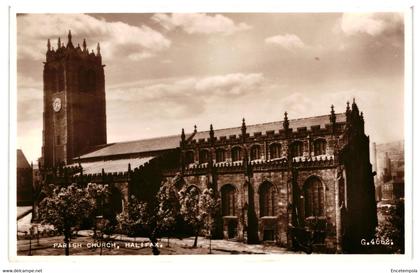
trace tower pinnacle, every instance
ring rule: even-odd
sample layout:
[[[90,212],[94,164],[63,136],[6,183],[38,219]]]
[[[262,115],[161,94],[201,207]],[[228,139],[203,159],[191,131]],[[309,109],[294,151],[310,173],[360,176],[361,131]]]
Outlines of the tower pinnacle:
[[[285,111],[284,116],[283,127],[286,132],[289,130],[289,126],[288,113],[286,112]]]
[[[210,132],[209,130],[210,139],[213,140],[214,138],[214,133],[213,126],[214,125],[210,124]]]
[[[182,128],[181,137],[181,141],[184,142],[185,142],[185,137],[186,139],[184,128]]]
[[[69,47],[73,48],[74,47],[72,43],[72,37],[71,30],[69,30],[68,36],[68,40],[67,47]]]
[[[359,110],[355,100],[355,98],[353,98],[352,108],[352,112],[357,113],[355,114],[359,115]]]
[[[82,47],[83,45],[83,51],[86,51],[87,49],[86,44],[86,40],[84,37],[83,42]]]
[[[336,117],[334,109],[334,105],[331,105],[330,118],[330,122],[334,124],[335,122],[336,124]]]
[[[241,129],[242,135],[245,135],[246,133],[246,127],[245,118],[242,119],[242,124]]]

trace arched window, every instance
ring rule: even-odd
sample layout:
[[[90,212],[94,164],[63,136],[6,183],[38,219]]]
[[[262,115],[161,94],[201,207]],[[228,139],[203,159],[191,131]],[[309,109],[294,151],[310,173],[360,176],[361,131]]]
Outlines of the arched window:
[[[259,145],[255,145],[251,147],[251,155],[250,153],[251,160],[256,160],[261,158],[261,152],[260,147]]]
[[[275,187],[269,182],[266,182],[262,183],[259,190],[260,204],[260,217],[267,216],[274,216],[275,214]]]
[[[216,150],[216,162],[222,162],[226,161],[226,153],[225,149],[221,148]]]
[[[79,91],[84,92],[88,91],[87,90],[88,81],[87,77],[87,73],[84,69],[80,69],[79,71],[79,75],[78,79],[79,83]]]
[[[55,68],[46,68],[46,70],[45,74],[46,78],[45,80],[48,85],[48,89],[54,92],[57,92],[58,88],[58,82],[57,72]]]
[[[64,91],[65,85],[65,74],[64,69],[61,65],[58,70],[57,77],[58,77],[57,82],[58,80],[58,89],[57,91],[59,92]]]
[[[314,141],[314,154],[315,156],[322,155],[326,154],[326,140],[322,139],[318,139]]]
[[[209,151],[204,149],[205,150],[200,150],[199,155],[199,162],[201,163],[205,163],[209,162],[210,158],[210,156]]]
[[[242,150],[241,148],[236,146],[237,147],[233,147],[231,151],[232,161],[238,161],[242,160]]]
[[[194,163],[194,152],[192,151],[187,151],[185,155],[185,163],[188,164]]]
[[[274,143],[270,145],[269,148],[270,155],[270,159],[274,159],[282,157],[281,156],[281,145],[278,143]]]
[[[292,157],[296,157],[303,156],[303,143],[300,141],[296,141],[291,144],[291,153]]]
[[[88,73],[88,80],[87,78],[88,84],[87,82],[88,86],[88,91],[91,91],[92,92],[96,90],[96,76],[95,71],[91,70],[89,70]]]
[[[311,177],[305,182],[304,187],[305,213],[305,217],[315,217],[324,216],[324,208],[325,204],[324,189],[322,182],[316,177]]]
[[[221,188],[222,204],[222,212],[223,216],[235,216],[235,207],[236,209],[235,201],[236,203],[235,196],[235,190],[234,186],[227,184],[229,185],[225,185]]]

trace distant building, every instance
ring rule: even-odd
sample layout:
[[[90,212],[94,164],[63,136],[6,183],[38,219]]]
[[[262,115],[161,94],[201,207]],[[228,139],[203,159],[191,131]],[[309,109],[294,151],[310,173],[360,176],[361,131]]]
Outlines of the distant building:
[[[377,201],[386,200],[395,200],[404,198],[404,145],[403,141],[399,141],[395,142],[385,143],[374,145],[373,149],[375,150],[376,157],[374,160],[377,165],[377,175],[375,184]]]
[[[397,200],[403,198],[404,198],[404,181],[396,181],[392,179],[392,180],[385,182],[382,187],[382,200]]]
[[[38,192],[42,184],[42,175],[40,171],[39,166],[38,164],[33,164],[32,167],[33,172],[32,173],[32,178],[34,193]]]
[[[381,176],[382,186],[382,200],[396,200],[404,198],[404,162],[399,161],[399,157],[398,157],[392,161],[387,152],[385,154],[386,167],[385,167]]]
[[[227,239],[245,241],[249,243],[270,242],[289,247],[296,245],[296,233],[309,230],[318,232],[314,242],[320,249],[330,252],[357,252],[361,247],[360,240],[374,236],[377,219],[372,167],[369,161],[369,137],[365,134],[363,113],[359,111],[356,102],[348,103],[344,113],[335,113],[333,105],[328,115],[289,120],[286,112],[282,120],[248,126],[244,119],[241,126],[214,130],[212,125],[207,131],[183,132],[179,135],[125,142],[106,144],[106,130],[104,72],[99,47],[96,54],[88,52],[85,45],[73,47],[70,32],[67,45],[59,43],[57,50],[52,50],[49,41],[44,66],[44,123],[42,171],[45,181],[64,185],[74,182],[84,185],[90,182],[109,184],[112,192],[111,206],[116,214],[126,209],[131,195],[147,201],[153,199],[162,182],[178,178],[180,185],[198,192],[211,187],[221,198],[221,208],[216,221],[216,236]]]
[[[33,203],[33,182],[32,184],[33,179],[32,166],[28,162],[22,150],[17,148],[17,206],[31,206]]]

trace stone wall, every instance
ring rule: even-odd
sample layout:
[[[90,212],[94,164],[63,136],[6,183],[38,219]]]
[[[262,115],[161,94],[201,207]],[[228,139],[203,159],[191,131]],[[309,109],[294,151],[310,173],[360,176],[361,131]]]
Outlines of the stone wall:
[[[254,195],[253,197],[255,213],[258,219],[258,237],[261,242],[264,240],[264,232],[274,232],[274,242],[279,245],[283,246],[287,246],[288,224],[288,187],[287,183],[290,178],[290,172],[286,170],[276,170],[278,171],[256,172],[252,173],[249,180],[253,189]],[[324,207],[327,231],[324,247],[331,251],[335,251],[337,241],[336,237],[336,168],[333,166],[326,168],[308,168],[297,171],[297,182],[302,199],[303,197],[303,187],[306,181],[312,177],[317,177],[323,183],[325,199]],[[243,172],[238,172],[234,173],[217,173],[217,187],[219,191],[226,185],[232,185],[235,189],[235,216],[223,216],[223,230],[224,238],[231,239],[228,231],[230,222],[235,222],[237,227],[236,240],[246,240],[247,215],[246,211],[249,191],[248,193],[247,179]],[[262,216],[260,206],[260,187],[265,182],[269,182],[275,187],[274,204],[275,215],[271,216]],[[192,185],[197,186],[200,190],[204,190],[209,179],[205,173],[200,175],[190,175],[184,176],[184,180],[187,185]],[[303,202],[299,202],[300,212],[304,211]]]

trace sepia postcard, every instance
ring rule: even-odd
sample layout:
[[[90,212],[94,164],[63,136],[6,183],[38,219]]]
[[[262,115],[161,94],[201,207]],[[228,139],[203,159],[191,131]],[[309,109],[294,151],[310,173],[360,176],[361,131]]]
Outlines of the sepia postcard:
[[[406,9],[355,11],[330,11],[166,12],[135,9],[124,12],[32,12],[17,9],[9,15],[15,24],[11,29],[16,45],[10,60],[16,63],[16,81],[10,109],[16,109],[16,135],[10,147],[12,178],[8,183],[13,193],[9,207],[15,222],[9,224],[9,258],[18,261],[32,261],[67,257],[73,261],[90,257],[122,260],[130,256],[135,260],[158,256],[170,261],[190,255],[201,260],[224,261],[233,254],[258,261],[318,255],[320,260],[358,255],[361,259],[380,256],[390,260],[412,256],[411,211],[412,180],[407,168],[408,122],[412,118],[405,101],[412,91],[408,89],[407,57],[411,34],[407,30],[412,16]]]

